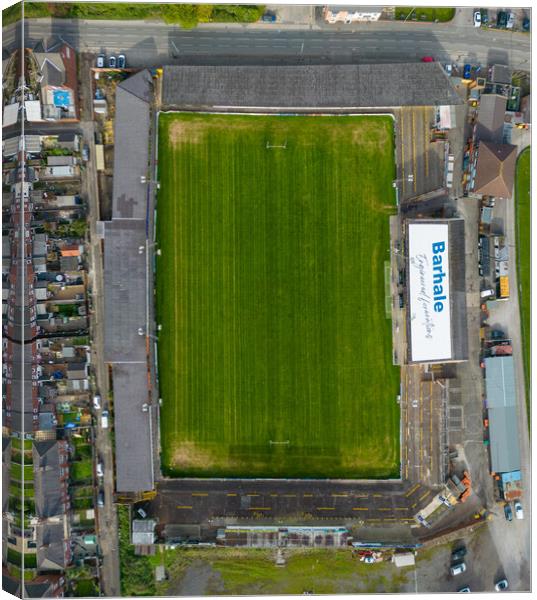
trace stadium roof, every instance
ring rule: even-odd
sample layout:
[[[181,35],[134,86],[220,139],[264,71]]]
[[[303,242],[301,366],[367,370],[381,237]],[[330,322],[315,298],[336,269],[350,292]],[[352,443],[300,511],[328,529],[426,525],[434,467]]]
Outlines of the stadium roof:
[[[489,424],[491,468],[494,473],[502,473],[520,470],[520,454],[518,441],[519,437],[516,404],[516,397],[514,367],[514,360],[512,356],[485,358],[486,380],[486,389]]]
[[[145,219],[146,213],[148,188],[147,184],[141,182],[141,176],[148,176],[150,111],[150,99],[152,88],[152,80],[148,70],[143,70],[118,85],[116,89],[116,108],[114,146],[113,211],[112,218],[132,218]]]
[[[145,220],[116,219],[105,223],[104,256],[104,289],[105,329],[104,340],[105,360],[112,363],[130,361],[146,362],[146,342],[145,337],[146,315],[146,253],[139,254],[139,246],[146,246]],[[138,333],[139,328],[144,328],[144,336]]]
[[[479,144],[474,191],[476,194],[487,195],[506,199],[510,199],[512,195],[514,182],[517,153],[517,147],[513,145],[492,143],[483,141]]]
[[[115,446],[116,450],[116,488],[118,492],[135,492],[152,490],[154,486],[153,463],[152,431],[150,420],[153,416],[152,410],[143,411],[142,407],[148,400],[147,366],[138,364],[115,364],[113,368]]]
[[[162,105],[169,108],[227,108],[231,107],[281,109],[309,109],[392,108],[402,106],[424,106],[462,104],[462,102],[440,64],[432,63],[382,64],[369,65],[257,66],[165,66],[162,87]]]

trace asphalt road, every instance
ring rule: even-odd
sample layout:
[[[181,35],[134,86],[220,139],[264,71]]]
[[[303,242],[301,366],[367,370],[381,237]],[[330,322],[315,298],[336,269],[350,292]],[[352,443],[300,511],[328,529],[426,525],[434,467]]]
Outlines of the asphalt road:
[[[406,23],[386,21],[347,28],[328,29],[305,25],[266,25],[208,24],[189,31],[159,22],[121,21],[88,21],[38,19],[27,21],[25,33],[27,47],[46,37],[57,37],[71,44],[79,51],[115,53],[125,52],[130,66],[153,66],[160,63],[281,63],[298,64],[306,62],[341,63],[411,62],[430,55],[443,62],[483,64],[502,63],[515,68],[528,69],[530,62],[530,35],[508,31],[477,29],[464,20],[449,24]],[[16,45],[20,36],[20,28],[12,24],[3,30],[3,46],[8,49]]]

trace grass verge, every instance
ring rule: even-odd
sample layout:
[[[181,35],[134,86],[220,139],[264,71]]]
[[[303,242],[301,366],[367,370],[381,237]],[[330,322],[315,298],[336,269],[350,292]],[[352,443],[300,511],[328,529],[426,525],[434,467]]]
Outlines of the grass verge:
[[[395,12],[395,20],[404,20],[406,19],[414,21],[435,22],[446,22],[450,21],[454,18],[456,9],[454,8],[417,7],[396,7]]]
[[[517,275],[519,287],[519,299],[522,336],[526,395],[526,404],[528,415],[528,425],[530,425],[531,389],[531,251],[531,191],[530,184],[531,156],[530,149],[526,148],[518,157],[516,169],[515,199],[516,203],[517,242]]]

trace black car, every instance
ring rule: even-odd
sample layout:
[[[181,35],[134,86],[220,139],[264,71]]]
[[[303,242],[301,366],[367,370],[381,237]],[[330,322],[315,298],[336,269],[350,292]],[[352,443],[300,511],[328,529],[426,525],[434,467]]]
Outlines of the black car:
[[[523,21],[522,26],[523,31],[529,32],[530,30],[530,19],[526,17]]]
[[[506,28],[508,20],[508,13],[504,11],[499,11],[497,14],[497,28]]]
[[[403,294],[399,294],[399,308],[404,308],[404,296]]]
[[[451,555],[452,562],[456,563],[455,562],[459,561],[465,557],[467,553],[467,550],[464,546],[453,551]]]
[[[104,492],[103,490],[99,490],[97,498],[97,504],[100,508],[104,507],[105,501]]]

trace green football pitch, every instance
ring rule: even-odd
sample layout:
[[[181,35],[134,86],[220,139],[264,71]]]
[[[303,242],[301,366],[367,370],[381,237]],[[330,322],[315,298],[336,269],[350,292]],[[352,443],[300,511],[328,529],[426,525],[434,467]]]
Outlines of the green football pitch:
[[[162,114],[159,126],[159,191],[157,209],[157,233],[161,256],[157,258],[157,314],[162,327],[158,345],[160,393],[163,400],[160,419],[163,472],[168,476],[386,478],[399,476],[399,369],[392,365],[391,321],[386,318],[384,264],[389,258],[389,215],[395,212],[393,124],[389,117],[319,117]]]

